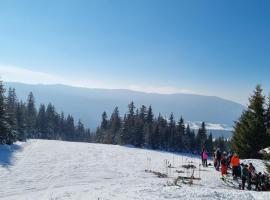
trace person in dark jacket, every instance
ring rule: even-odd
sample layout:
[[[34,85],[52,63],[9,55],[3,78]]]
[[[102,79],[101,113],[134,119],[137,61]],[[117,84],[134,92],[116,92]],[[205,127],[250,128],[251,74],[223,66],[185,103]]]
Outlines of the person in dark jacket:
[[[255,168],[252,163],[249,163],[248,168],[248,181],[247,179],[248,183],[248,190],[251,190],[252,179],[255,175]]]
[[[242,190],[246,189],[245,188],[245,184],[248,178],[249,174],[248,169],[248,165],[243,165],[243,169],[241,170],[242,174],[241,172],[242,186]]]
[[[221,159],[221,155],[222,156],[219,147],[216,151],[216,155],[215,153],[216,157],[217,166],[216,164],[216,170],[219,171]]]

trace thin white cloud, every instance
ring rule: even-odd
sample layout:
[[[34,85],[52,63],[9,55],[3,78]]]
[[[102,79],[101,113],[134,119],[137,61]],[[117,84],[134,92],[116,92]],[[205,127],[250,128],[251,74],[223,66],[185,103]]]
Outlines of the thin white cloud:
[[[30,84],[61,84],[73,86],[84,87],[94,88],[97,87],[103,87],[106,85],[100,81],[92,80],[74,80],[71,78],[64,78],[60,76],[54,75],[48,73],[36,71],[31,70],[14,66],[0,65],[0,75],[1,79],[7,82],[18,82]]]
[[[44,83],[51,84],[60,83],[64,83],[67,81],[59,77],[49,74],[41,72],[33,71],[28,69],[16,67],[14,66],[0,65],[0,74],[1,78],[5,81],[16,82],[21,82],[31,84],[40,84]]]
[[[159,87],[149,86],[145,87],[145,86],[134,85],[130,85],[128,89],[132,90],[145,92],[148,93],[154,93],[165,94],[169,94],[184,93],[195,94],[195,92],[191,90],[187,89],[184,89],[172,87]]]
[[[36,71],[19,67],[6,65],[0,65],[0,77],[3,81],[10,82],[18,82],[30,84],[61,84],[80,87],[93,88],[117,89],[127,89],[149,93],[169,94],[180,93],[195,93],[188,89],[183,89],[172,87],[158,87],[150,86],[130,85],[125,88],[103,82],[104,81],[96,80],[91,78],[91,80],[85,79],[77,79],[75,80],[71,78],[67,77],[64,78],[60,76],[54,75],[48,73]]]

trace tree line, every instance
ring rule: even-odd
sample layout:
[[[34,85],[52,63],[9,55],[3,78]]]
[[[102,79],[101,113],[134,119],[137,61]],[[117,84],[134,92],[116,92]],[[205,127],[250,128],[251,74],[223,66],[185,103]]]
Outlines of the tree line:
[[[143,105],[137,109],[132,101],[128,106],[128,112],[124,115],[123,119],[120,117],[118,107],[116,107],[110,117],[108,119],[107,113],[103,112],[100,126],[98,127],[94,137],[95,142],[108,144],[131,145],[138,147],[144,147],[154,149],[160,149],[169,151],[190,152],[200,152],[204,147],[208,152],[212,152],[214,148],[218,147],[224,150],[228,148],[228,141],[222,137],[213,139],[212,133],[208,134],[204,122],[202,122],[201,126],[196,133],[190,128],[189,124],[186,125],[182,117],[177,121],[176,121],[172,112],[168,119],[164,117],[160,114],[156,117],[155,117],[151,106],[147,107]]]
[[[74,141],[91,142],[91,137],[90,130],[84,127],[84,125],[79,119],[78,123],[75,122],[73,116],[69,115],[66,118],[63,112],[59,114],[56,110],[54,106],[50,103],[46,106],[42,103],[37,110],[36,106],[35,99],[31,91],[28,97],[27,102],[19,101],[17,98],[16,93],[14,88],[9,88],[7,95],[2,81],[0,81],[0,144],[11,144],[16,141],[19,140],[23,141],[24,140],[33,138],[38,139],[49,139],[70,141]]]
[[[261,156],[258,152],[262,149],[270,146],[270,94],[268,100],[263,94],[262,86],[258,85],[257,86],[253,93],[249,99],[249,103],[247,108],[242,114],[238,121],[235,124],[234,128],[234,132],[232,140],[232,148],[239,154],[241,158],[261,158],[262,154]]]
[[[70,141],[91,142],[110,144],[129,145],[133,145],[137,147],[142,147],[172,151],[191,152],[200,152],[204,147],[208,152],[212,152],[214,148],[219,147],[225,150],[228,146],[228,141],[222,137],[218,138],[213,138],[212,133],[208,134],[203,121],[198,131],[191,129],[189,125],[185,123],[182,116],[177,122],[172,113],[168,119],[159,114],[158,116],[154,116],[153,111],[151,106],[147,107],[143,105],[137,109],[132,101],[128,106],[128,111],[122,119],[117,106],[109,118],[106,112],[103,112],[100,125],[95,132],[91,134],[90,130],[84,126],[80,119],[77,124],[71,115],[65,116],[63,112],[58,113],[55,108],[50,102],[47,106],[42,103],[37,110],[34,96],[31,91],[26,102],[19,101],[14,88],[10,88],[6,93],[2,81],[0,81],[0,144],[11,144],[17,140],[36,139],[46,139]]]

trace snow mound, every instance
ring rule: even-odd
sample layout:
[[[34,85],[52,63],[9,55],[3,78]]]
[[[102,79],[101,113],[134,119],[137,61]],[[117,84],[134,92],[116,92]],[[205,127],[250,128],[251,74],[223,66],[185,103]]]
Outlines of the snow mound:
[[[232,200],[239,199],[251,200],[255,199],[262,200],[270,199],[270,193],[249,191],[241,191],[227,186],[220,179],[220,173],[216,171],[213,167],[203,168],[199,173],[200,163],[200,158],[184,155],[178,155],[170,153],[109,145],[40,140],[30,140],[28,142],[9,147],[5,146],[0,148],[0,200],[49,200],[53,199],[62,200],[78,199],[95,200],[153,200],[187,199],[191,200],[199,199],[203,200],[226,199]],[[183,183],[179,180],[179,186],[173,186],[172,184],[177,175],[190,176],[193,172],[179,167],[187,163],[192,163],[196,168],[194,174],[195,178],[200,176],[201,180],[194,180],[192,185]],[[168,178],[158,178],[155,174],[145,172],[146,169],[168,174]],[[166,162],[171,164],[173,168],[164,167]],[[184,170],[178,174],[175,170]]]
[[[265,163],[266,161],[261,160],[257,159],[245,159],[240,161],[245,164],[247,164],[252,163],[255,168],[257,174],[258,172],[259,174],[259,172],[267,174],[268,173],[267,170]]]

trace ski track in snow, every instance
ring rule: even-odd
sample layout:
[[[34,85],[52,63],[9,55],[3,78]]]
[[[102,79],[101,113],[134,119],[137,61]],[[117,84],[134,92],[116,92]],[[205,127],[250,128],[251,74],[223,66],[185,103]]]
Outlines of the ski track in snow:
[[[236,199],[251,200],[255,199],[262,200],[266,200],[270,199],[270,193],[265,192],[243,191],[231,188],[220,180],[220,173],[216,171],[213,167],[206,168],[202,168],[201,175],[202,181],[194,181],[194,185],[190,186],[179,182],[180,186],[168,186],[178,174],[174,172],[177,169],[169,169],[169,178],[158,178],[153,174],[144,172],[147,167],[147,158],[151,158],[151,162],[150,169],[164,173],[166,170],[164,166],[164,160],[167,159],[176,167],[191,161],[198,167],[201,159],[186,156],[163,152],[118,146],[97,144],[65,142],[58,141],[38,140],[29,140],[28,142],[19,144],[23,149],[14,152],[12,156],[12,161],[10,165],[6,166],[0,165],[0,199],[7,200],[73,200],[85,199],[94,200],[109,200],[113,199],[126,200],[147,200],[190,199],[200,199],[204,200],[221,199]],[[195,177],[200,176],[196,170]]]

